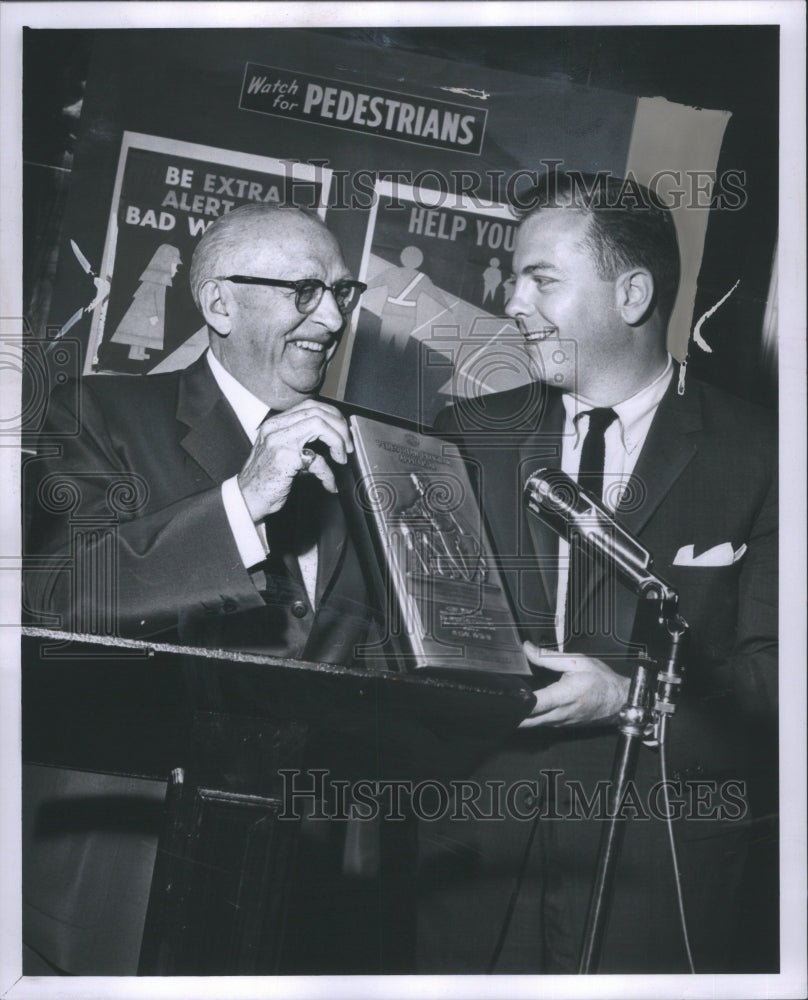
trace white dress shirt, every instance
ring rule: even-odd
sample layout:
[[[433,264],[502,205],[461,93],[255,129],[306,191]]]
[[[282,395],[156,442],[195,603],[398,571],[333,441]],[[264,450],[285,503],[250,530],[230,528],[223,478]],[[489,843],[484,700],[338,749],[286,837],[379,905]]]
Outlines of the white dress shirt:
[[[223,482],[221,489],[225,512],[243,564],[248,571],[252,571],[266,559],[270,551],[263,523],[256,525],[253,521],[235,476]],[[255,396],[227,371],[209,349],[206,358],[212,374],[225,398],[234,411],[251,444],[255,444],[260,426],[269,411],[269,407]],[[318,558],[316,543],[311,549],[298,557],[301,572],[309,600],[314,609]]]
[[[647,386],[624,401],[611,405],[618,417],[606,429],[604,436],[605,450],[603,504],[613,512],[633,471],[657,409],[668,387],[673,367],[672,359],[669,354],[665,369]],[[589,416],[583,416],[576,422],[575,417],[584,411],[596,408],[596,404],[574,394],[564,394],[562,399],[565,410],[565,419],[562,442],[561,470],[577,481],[583,442],[588,430]],[[559,649],[563,649],[567,584],[569,568],[569,546],[565,539],[559,539],[559,564],[556,615],[556,633]]]

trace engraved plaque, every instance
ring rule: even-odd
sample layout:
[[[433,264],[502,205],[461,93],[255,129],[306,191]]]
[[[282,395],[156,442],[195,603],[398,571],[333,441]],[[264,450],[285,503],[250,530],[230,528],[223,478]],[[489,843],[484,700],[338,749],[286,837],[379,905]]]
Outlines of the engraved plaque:
[[[354,416],[350,420],[354,444],[355,499],[371,537],[372,549],[381,564],[381,582],[388,597],[388,637],[407,667],[488,671],[530,675],[506,594],[463,459],[455,445],[375,420]]]

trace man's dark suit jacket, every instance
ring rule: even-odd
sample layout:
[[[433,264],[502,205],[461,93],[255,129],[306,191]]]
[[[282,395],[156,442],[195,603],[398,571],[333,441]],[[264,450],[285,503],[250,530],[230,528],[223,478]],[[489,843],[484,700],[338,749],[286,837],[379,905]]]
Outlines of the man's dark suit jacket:
[[[60,454],[48,448],[28,464],[26,500],[31,509],[28,554],[52,558],[49,565],[27,575],[27,611],[59,615],[54,623],[81,632],[86,623],[104,621],[98,604],[106,599],[106,611],[124,636],[214,646],[248,648],[261,653],[302,659],[350,663],[357,638],[367,628],[369,613],[361,570],[346,537],[339,501],[321,489],[309,491],[303,526],[318,544],[317,611],[311,609],[285,524],[274,532],[271,518],[267,530],[272,554],[264,598],[242,563],[221,501],[221,482],[239,472],[252,448],[233,411],[221,393],[204,356],[186,370],[143,378],[94,376],[81,382],[78,413],[73,391],[56,389],[50,402],[43,442],[59,442]],[[105,536],[111,522],[117,566],[107,581],[109,592],[98,586],[98,574],[104,573]],[[77,531],[84,564],[76,566]]]
[[[670,725],[667,765],[674,779],[744,779],[744,752],[777,713],[777,443],[770,414],[691,379],[680,397],[674,378],[656,413],[617,519],[653,553],[655,571],[680,593],[679,611],[691,627],[683,702]],[[456,405],[439,416],[437,433],[459,443],[468,459],[495,547],[503,564],[517,619],[524,637],[543,645],[557,644],[552,622],[556,599],[556,536],[523,508],[522,492],[528,475],[540,467],[560,467],[564,410],[560,392],[539,383]],[[437,941],[422,971],[484,972],[508,901],[514,871],[528,835],[526,822],[508,834],[501,823],[459,823],[444,832],[433,826],[424,831],[424,886],[434,910],[424,927],[424,939]],[[612,731],[588,726],[580,729],[522,731],[480,774],[511,780],[537,778],[539,769],[561,768],[567,777],[588,782],[608,778],[615,739]],[[637,601],[624,587],[611,588],[613,634],[589,634],[580,619],[564,648],[600,657],[621,674],[630,672],[624,646],[631,638]],[[538,937],[499,971],[574,971],[576,943],[548,940],[553,932],[547,921],[535,931],[555,955],[542,954]],[[646,966],[630,967],[631,947],[621,950],[619,912],[611,926],[615,971],[674,971],[650,949]],[[729,542],[738,559],[714,566],[677,564],[676,554],[691,544],[694,557]],[[463,878],[490,885],[487,918],[463,896]],[[451,907],[441,910],[439,885],[469,921],[453,927],[450,941],[440,942],[435,927],[452,927]],[[585,605],[574,610],[585,620],[588,605],[608,594],[597,575],[589,581]],[[575,845],[590,824],[570,822],[557,829],[565,845]],[[650,782],[660,777],[656,751],[643,750],[640,770]],[[569,879],[588,880],[580,874],[591,861],[571,849]],[[686,871],[688,885],[714,885],[704,871]],[[634,901],[628,920],[655,926]],[[573,910],[571,881],[559,896],[559,908]],[[448,956],[456,943],[455,962],[432,961],[441,947]],[[664,855],[644,859],[648,870],[666,866]],[[709,906],[693,901],[691,910],[702,909],[709,930]],[[660,891],[670,897],[672,882],[664,882]]]
[[[317,609],[312,611],[289,540],[289,522],[267,524],[272,556],[260,581],[263,596],[241,561],[222,503],[220,483],[240,470],[252,446],[219,389],[204,356],[186,370],[151,377],[95,376],[82,381],[78,396],[69,385],[53,392],[39,455],[27,461],[25,499],[30,518],[26,555],[36,557],[26,578],[26,610],[33,621],[79,632],[95,632],[116,622],[119,635],[350,665],[373,617],[356,553],[347,538],[339,500],[316,485],[307,496],[302,528],[318,546]],[[155,848],[154,832],[103,829],[113,796],[160,798],[163,789],[149,782],[34,768],[29,777],[30,798],[68,809],[70,800],[97,801],[102,826],[54,838],[37,835],[37,801],[27,801],[26,906],[27,937],[54,965],[77,974],[134,974]]]

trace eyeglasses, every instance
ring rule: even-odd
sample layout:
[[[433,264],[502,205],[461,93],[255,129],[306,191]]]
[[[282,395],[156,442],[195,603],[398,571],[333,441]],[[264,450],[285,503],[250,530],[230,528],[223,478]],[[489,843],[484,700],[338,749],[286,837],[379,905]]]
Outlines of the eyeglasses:
[[[340,280],[329,286],[319,279],[309,278],[294,280],[284,280],[242,275],[231,275],[217,279],[230,281],[234,283],[286,288],[294,290],[296,307],[300,313],[307,315],[315,311],[318,307],[326,290],[331,291],[341,315],[346,315],[354,310],[367,287],[365,283],[353,280]]]

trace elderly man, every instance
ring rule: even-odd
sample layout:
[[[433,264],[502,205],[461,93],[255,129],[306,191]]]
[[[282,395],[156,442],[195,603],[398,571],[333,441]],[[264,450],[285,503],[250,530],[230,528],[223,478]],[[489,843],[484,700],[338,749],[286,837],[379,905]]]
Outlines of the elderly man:
[[[29,551],[39,555],[69,554],[71,541],[65,510],[55,499],[61,486],[70,484],[78,500],[70,514],[102,521],[114,515],[117,571],[109,580],[86,579],[72,558],[56,572],[30,575],[29,608],[60,614],[63,627],[91,632],[90,621],[112,621],[123,635],[241,648],[284,656],[349,663],[369,621],[361,572],[346,537],[330,462],[345,463],[351,444],[346,422],[335,408],[316,399],[350,311],[356,306],[364,286],[351,278],[336,240],[317,218],[294,209],[247,205],[228,213],[210,227],[196,249],[190,271],[191,290],[209,329],[210,349],[189,369],[148,378],[110,377],[84,379],[78,415],[70,409],[71,394],[54,392],[45,431],[79,425],[79,435],[64,439],[60,456],[30,463],[36,482],[27,495],[37,500],[32,511]],[[103,571],[103,532],[88,539],[82,560],[93,575]],[[130,494],[116,507],[115,483]]]
[[[347,425],[338,410],[316,398],[350,312],[365,286],[351,278],[336,240],[318,218],[298,210],[249,204],[222,217],[209,228],[196,249],[190,271],[191,289],[209,330],[210,350],[186,370],[145,378],[92,376],[81,383],[77,413],[70,392],[54,391],[43,436],[78,427],[28,462],[26,498],[32,508],[27,554],[41,556],[27,579],[27,609],[76,632],[94,632],[98,623],[121,635],[351,664],[373,618],[357,556],[347,536],[330,463],[345,463],[351,446]],[[111,809],[122,816],[163,792],[146,782],[35,767],[26,777],[25,790],[69,813],[71,801],[81,805],[82,830],[41,833],[33,806],[26,821],[25,940],[57,970],[82,974],[134,974],[155,852],[154,829],[128,829],[121,817],[109,828]]]
[[[749,736],[775,715],[777,608],[776,442],[771,415],[690,379],[681,393],[664,343],[680,271],[672,215],[643,189],[624,188],[620,179],[558,176],[536,190],[518,231],[513,262],[514,284],[506,312],[516,321],[539,377],[532,385],[453,407],[439,418],[438,431],[464,447],[506,576],[529,657],[545,681],[530,717],[503,751],[487,761],[477,775],[484,788],[526,782],[524,800],[512,798],[510,811],[478,802],[482,816],[423,826],[422,841],[421,971],[428,972],[576,972],[598,845],[599,788],[609,777],[616,739],[614,720],[627,695],[636,597],[588,564],[567,560],[568,544],[523,510],[522,494],[527,477],[539,467],[558,468],[599,494],[614,516],[652,552],[656,571],[680,593],[680,612],[692,628],[683,701],[670,726],[666,752],[692,960],[698,972],[731,971],[730,946],[749,821],[743,794]],[[675,874],[667,841],[659,749],[642,748],[631,802],[623,804],[627,827],[600,967],[603,972],[679,972],[690,967],[679,918]]]

